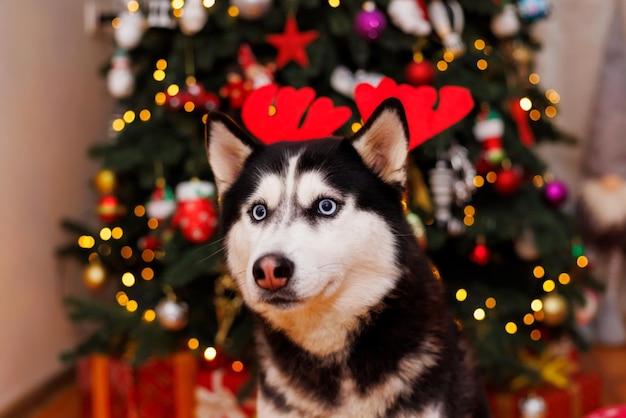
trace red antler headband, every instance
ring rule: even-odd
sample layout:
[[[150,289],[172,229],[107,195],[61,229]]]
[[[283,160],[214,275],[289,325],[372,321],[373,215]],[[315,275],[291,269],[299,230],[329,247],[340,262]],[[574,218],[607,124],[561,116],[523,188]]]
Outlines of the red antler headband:
[[[297,90],[291,87],[278,87],[275,83],[253,91],[244,103],[242,110],[242,120],[252,134],[267,144],[282,140],[302,140],[322,137],[331,135],[347,121],[352,113],[348,107],[335,107],[330,99],[326,97],[315,98],[315,91],[308,87]],[[398,85],[391,78],[384,78],[377,87],[364,83],[357,86],[355,93],[356,104],[363,120],[367,120],[379,104],[388,97],[396,97],[403,103],[409,125],[410,139],[410,150],[463,119],[472,109],[474,105],[470,92],[465,88],[454,86],[446,86],[441,88],[438,95],[434,88],[427,86],[415,87],[403,84]],[[433,108],[438,101],[437,109]]]

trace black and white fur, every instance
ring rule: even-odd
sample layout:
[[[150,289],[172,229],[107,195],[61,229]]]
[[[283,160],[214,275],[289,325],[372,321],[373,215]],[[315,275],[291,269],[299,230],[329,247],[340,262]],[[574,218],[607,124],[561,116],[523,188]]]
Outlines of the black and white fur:
[[[350,138],[334,138],[264,145],[243,132],[233,121],[219,113],[210,113],[207,123],[207,150],[221,202],[221,226],[224,233],[227,265],[240,288],[247,306],[258,316],[257,345],[259,368],[258,416],[262,418],[396,417],[451,418],[489,417],[489,413],[469,350],[461,339],[444,302],[442,286],[419,247],[403,212],[402,193],[405,186],[408,128],[401,102],[389,98],[377,109],[360,131]]]

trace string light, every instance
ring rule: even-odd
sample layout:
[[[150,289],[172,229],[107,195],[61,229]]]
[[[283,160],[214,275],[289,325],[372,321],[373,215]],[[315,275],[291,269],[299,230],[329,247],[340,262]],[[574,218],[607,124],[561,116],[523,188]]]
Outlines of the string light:
[[[188,347],[192,350],[197,350],[195,349],[199,348],[199,340],[196,338],[190,338],[187,343]]]
[[[171,7],[174,9],[181,9],[184,5],[184,0],[172,0],[171,3]]]
[[[109,240],[111,237],[111,229],[107,227],[105,227],[101,229],[99,234],[101,239],[105,241]]]
[[[151,262],[154,260],[155,256],[154,252],[150,249],[144,249],[142,253],[142,257],[143,261],[147,262]]]
[[[557,111],[556,107],[552,106],[547,106],[544,111],[547,117],[552,118],[556,116],[557,112]]]
[[[203,354],[204,358],[208,361],[211,361],[215,359],[217,355],[217,350],[213,347],[209,347],[205,349]]]
[[[116,294],[116,300],[120,306],[124,306],[128,303],[129,299],[125,292],[121,291],[118,291]]]
[[[83,235],[78,238],[78,243],[79,247],[86,249],[94,248],[95,244],[95,240],[92,236]]]
[[[548,89],[545,94],[547,99],[551,102],[551,103],[556,104],[560,102],[560,96],[558,92],[557,92],[553,89]]]
[[[482,71],[482,70],[486,70],[488,66],[488,62],[484,59],[479,59],[476,64],[477,68]]]
[[[538,312],[542,310],[543,308],[543,302],[539,299],[534,299],[531,303],[531,308],[533,312]]]
[[[111,232],[111,237],[114,239],[118,240],[122,238],[123,234],[123,229],[120,227],[114,227]]]
[[[137,301],[133,300],[129,300],[125,307],[126,308],[128,312],[133,312],[137,311],[138,307],[138,305]]]
[[[135,120],[136,116],[135,112],[131,110],[127,110],[124,114],[123,116],[123,120],[128,124],[133,122]]]
[[[143,319],[147,322],[153,322],[156,318],[156,313],[154,310],[150,309],[149,309],[144,312]]]
[[[129,246],[123,246],[120,252],[122,258],[126,259],[130,259],[132,257],[133,253],[133,251],[131,247]]]
[[[524,97],[519,100],[519,104],[522,109],[526,111],[529,111],[532,107],[532,102],[528,97]]]
[[[536,329],[531,331],[530,336],[533,341],[537,341],[541,339],[541,332],[538,330]]]
[[[192,112],[195,108],[195,104],[193,102],[189,101],[185,103],[183,107],[184,107],[184,110],[188,112]]]
[[[276,106],[272,105],[271,104],[268,108],[268,116],[271,116],[269,117],[276,115],[277,111],[277,110]]]
[[[240,12],[239,13],[239,9],[235,6],[230,6],[227,11],[227,12],[229,16],[234,18],[238,16]]]
[[[243,363],[240,361],[234,361],[231,366],[232,370],[237,373],[243,371],[244,367]]]
[[[534,323],[535,319],[534,315],[531,313],[527,313],[523,318],[523,323],[526,325],[531,325]]]
[[[533,274],[535,277],[536,278],[541,278],[545,275],[545,271],[543,267],[541,266],[535,266],[533,270]]]
[[[488,297],[485,302],[485,306],[489,309],[491,309],[495,308],[496,304],[496,299],[492,297]]]
[[[138,11],[139,9],[139,4],[136,0],[132,0],[127,3],[127,8],[130,13],[133,13]]]
[[[475,177],[474,175],[473,183],[476,188],[479,188],[483,186],[485,181],[484,182],[484,178],[480,175],[476,175]]]
[[[558,280],[562,285],[566,285],[569,284],[571,279],[569,274],[568,274],[564,272],[558,276]]]
[[[448,68],[448,64],[446,61],[442,60],[441,60],[437,62],[436,66],[439,71],[443,72],[447,70]]]
[[[536,73],[531,73],[529,76],[529,82],[534,85],[535,85],[539,84],[540,80],[540,76]]]
[[[536,109],[534,109],[529,112],[529,118],[534,121],[537,121],[541,119],[541,113]]]
[[[516,324],[513,322],[508,322],[505,326],[505,328],[506,332],[512,335],[513,334],[517,333],[518,328]]]
[[[468,294],[466,290],[467,289],[460,288],[462,289],[458,289],[456,293],[456,299],[461,302],[466,300]]]
[[[487,173],[485,177],[488,183],[495,183],[497,179],[497,173],[493,171],[491,171]]]
[[[351,126],[351,129],[353,133],[355,133],[359,131],[361,129],[362,125],[362,124],[358,122],[354,122]]]
[[[137,205],[136,207],[135,205],[134,212],[135,216],[140,217],[144,216],[146,212],[146,210],[144,206],[142,205]]]
[[[576,262],[579,268],[584,268],[588,266],[588,259],[586,256],[582,255],[577,258]]]
[[[336,8],[340,6],[340,0],[328,0],[329,7]]]
[[[157,92],[155,96],[155,103],[160,106],[164,105],[166,102],[166,94],[163,92]]]
[[[158,69],[153,72],[153,77],[155,81],[160,82],[164,80],[166,76],[165,71]]]
[[[481,308],[477,308],[474,312],[473,316],[477,321],[481,321],[485,319],[486,315],[485,311]]]
[[[144,267],[146,268],[142,269],[141,275],[144,280],[149,281],[153,279],[154,277],[154,273],[153,269],[149,267]]]
[[[472,205],[468,205],[464,207],[464,214],[467,216],[474,216],[475,214],[475,209]]]
[[[150,218],[147,223],[148,228],[153,230],[157,228],[158,228],[159,223],[157,219],[155,218]]]
[[[156,69],[164,71],[167,67],[167,61],[164,59],[159,59],[156,64]]]
[[[548,293],[554,291],[556,287],[556,285],[554,281],[550,279],[548,279],[543,283],[543,287],[544,291]]]
[[[473,225],[475,221],[475,218],[471,216],[465,216],[463,220],[465,226],[469,226],[468,227]]]
[[[168,95],[173,96],[177,95],[180,91],[180,87],[176,84],[172,84],[166,88],[168,89],[166,90]]]
[[[445,51],[443,54],[443,58],[447,63],[451,63],[454,59],[455,57],[453,53],[449,51]]]
[[[534,186],[538,188],[540,188],[544,186],[544,180],[542,176],[540,175],[534,175],[532,181]]]
[[[127,272],[122,275],[122,283],[127,287],[132,287],[135,283],[135,278],[133,274],[129,272]]]
[[[204,7],[209,8],[213,7],[215,4],[215,0],[203,0],[203,3]]]
[[[119,118],[116,118],[112,123],[112,129],[117,132],[119,132],[123,130],[125,126],[125,123],[123,119]]]
[[[476,39],[474,42],[474,48],[479,51],[482,51],[485,47],[486,45],[484,40],[480,39]]]

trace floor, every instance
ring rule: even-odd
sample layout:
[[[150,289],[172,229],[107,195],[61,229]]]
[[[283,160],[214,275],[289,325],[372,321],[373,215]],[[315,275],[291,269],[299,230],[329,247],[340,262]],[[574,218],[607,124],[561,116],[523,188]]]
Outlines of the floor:
[[[581,357],[581,368],[585,370],[594,370],[600,372],[603,377],[603,401],[604,405],[626,404],[626,346],[618,348],[596,347]],[[74,385],[60,389],[42,410],[27,418],[80,418],[80,402],[77,389]]]

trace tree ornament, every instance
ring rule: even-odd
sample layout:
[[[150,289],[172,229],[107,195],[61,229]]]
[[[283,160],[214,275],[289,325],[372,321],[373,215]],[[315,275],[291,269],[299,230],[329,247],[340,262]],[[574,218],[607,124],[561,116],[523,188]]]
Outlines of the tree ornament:
[[[176,27],[176,22],[172,16],[171,11],[171,0],[149,0],[149,10],[147,19],[149,27],[158,28],[172,29]]]
[[[179,110],[189,103],[193,104],[193,109],[198,109],[203,112],[215,110],[219,107],[219,98],[216,94],[206,91],[204,87],[193,78],[190,78],[184,89],[178,91],[175,95],[171,95],[166,91],[166,104],[170,110]]]
[[[546,200],[550,205],[555,207],[559,207],[567,200],[568,196],[568,189],[566,184],[561,181],[555,180],[547,183],[544,187],[543,191],[543,195]]]
[[[520,400],[519,405],[520,418],[547,418],[547,405],[544,399],[536,394],[531,394],[526,397]]]
[[[464,25],[464,16],[463,11],[459,3],[455,0],[434,0],[429,3],[428,12],[432,25],[440,38],[446,51],[452,53],[455,57],[463,54],[466,48],[461,36]]]
[[[138,248],[143,251],[146,250],[155,250],[161,247],[162,243],[160,239],[153,235],[147,235],[139,239],[138,244]]]
[[[514,98],[509,101],[509,108],[512,119],[516,122],[518,132],[518,136],[521,142],[526,146],[531,146],[535,143],[535,139],[534,134],[529,124],[528,112],[521,107],[519,98]]]
[[[92,290],[97,290],[101,288],[104,284],[106,280],[106,271],[100,262],[90,262],[83,271],[82,278],[84,285],[88,288]]]
[[[124,212],[123,207],[119,205],[119,201],[115,196],[111,195],[106,195],[101,197],[97,205],[96,210],[100,220],[104,222],[109,223],[116,221]]]
[[[473,128],[473,133],[477,140],[481,145],[483,151],[482,155],[485,160],[492,164],[496,164],[504,160],[505,154],[502,143],[502,139],[504,132],[504,122],[501,116],[495,111],[491,109],[489,105],[483,104],[480,112],[476,118]]]
[[[520,17],[530,23],[539,20],[548,16],[549,12],[549,6],[547,0],[518,0],[517,5],[518,10]]]
[[[507,196],[512,194],[516,192],[519,188],[521,184],[521,177],[519,171],[515,168],[504,168],[497,173],[497,177],[493,187],[499,194]]]
[[[238,62],[242,70],[246,80],[251,82],[251,88],[256,89],[270,84],[274,82],[274,74],[276,69],[274,65],[263,65],[258,62],[251,48],[248,44],[242,44],[239,49],[238,54]]]
[[[270,9],[272,4],[272,0],[231,0],[231,5],[235,6],[239,11],[239,16],[247,20],[257,20],[263,17]]]
[[[471,261],[477,264],[482,266],[486,265],[489,261],[490,257],[490,251],[488,247],[483,243],[477,243],[471,253],[469,257]]]
[[[524,228],[520,236],[515,240],[514,245],[516,252],[520,259],[530,261],[538,259],[540,254],[537,248],[534,231],[530,228]]]
[[[266,36],[266,41],[278,50],[278,55],[276,59],[276,64],[278,69],[282,69],[289,62],[294,61],[302,67],[308,67],[309,61],[306,51],[307,45],[314,41],[320,34],[316,31],[310,31],[300,32],[295,18],[291,15],[287,17],[283,34],[272,34]]]
[[[491,29],[494,35],[495,35],[499,38],[507,38],[513,36],[519,32],[521,25],[517,15],[515,5],[506,3],[502,8],[501,12],[493,16],[491,23]]]
[[[203,4],[203,0],[185,0],[182,10],[182,14],[179,19],[180,30],[186,35],[194,35],[203,29],[206,24],[208,17],[208,12]]]
[[[354,21],[354,28],[358,36],[367,41],[373,41],[379,38],[386,29],[387,27],[387,20],[384,13],[378,9],[373,1],[366,1],[363,5],[362,9],[356,15]]]
[[[159,179],[156,183],[156,187],[151,194],[150,199],[145,205],[147,214],[149,218],[154,218],[158,220],[163,220],[169,217],[173,213],[176,208],[176,204],[172,190],[166,183],[164,179]]]
[[[177,209],[172,219],[172,226],[179,227],[183,236],[192,243],[199,243],[207,241],[214,233],[217,223],[216,211],[212,202],[209,198],[214,195],[215,189],[214,185],[210,182],[197,180],[193,180],[180,183],[176,186]]]
[[[227,84],[220,88],[219,93],[221,97],[228,100],[229,106],[233,109],[241,108],[252,89],[252,80],[244,80],[240,74],[233,72],[227,74],[226,78],[227,80]]]
[[[330,85],[334,90],[343,95],[350,98],[354,98],[356,86],[362,83],[366,83],[373,86],[377,86],[384,77],[382,74],[367,71],[360,69],[355,71],[354,73],[344,66],[338,66],[332,71],[330,79]]]
[[[566,299],[558,293],[552,292],[543,297],[542,301],[543,303],[544,323],[549,326],[559,326],[563,324],[567,317],[568,313],[568,304]]]
[[[118,47],[127,50],[131,50],[138,46],[142,38],[146,28],[146,20],[141,12],[131,12],[125,9],[117,18],[119,23],[115,26],[113,36]]]
[[[422,57],[421,60],[417,61],[413,60],[406,68],[404,73],[407,83],[414,86],[432,85],[434,81],[436,73],[434,65],[429,61]]]
[[[460,221],[452,217],[451,207],[454,196],[455,198],[454,181],[455,173],[445,160],[438,160],[434,169],[429,170],[429,179],[430,189],[434,206],[434,216],[438,226],[443,229],[454,235],[461,233],[464,229]]]
[[[111,67],[107,75],[107,85],[109,93],[116,99],[123,99],[129,97],[134,92],[135,82],[134,76],[132,73],[130,60],[128,55],[123,49],[118,49],[113,56],[111,62]]]
[[[94,178],[94,186],[99,193],[104,194],[109,194],[113,192],[116,187],[116,177],[114,172],[107,169],[103,169],[98,172]]]
[[[157,319],[160,325],[164,328],[171,331],[177,331],[182,329],[187,325],[188,317],[188,306],[186,303],[177,301],[174,294],[170,293],[167,297],[158,303],[155,309]]]
[[[387,12],[393,24],[402,30],[404,33],[420,37],[430,35],[432,28],[430,22],[428,21],[427,8],[424,0],[391,0],[387,8]]]
[[[411,227],[413,233],[418,241],[419,244],[422,249],[426,249],[428,245],[427,242],[426,230],[424,225],[420,217],[416,214],[412,212],[408,212],[406,216],[407,221]]]
[[[590,323],[595,317],[599,307],[600,301],[600,295],[592,289],[588,288],[583,288],[583,299],[582,303],[577,303],[574,310],[574,314],[576,322],[579,326],[584,326]]]

